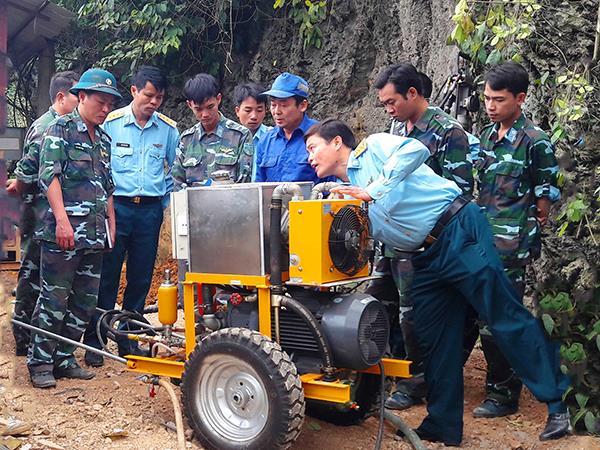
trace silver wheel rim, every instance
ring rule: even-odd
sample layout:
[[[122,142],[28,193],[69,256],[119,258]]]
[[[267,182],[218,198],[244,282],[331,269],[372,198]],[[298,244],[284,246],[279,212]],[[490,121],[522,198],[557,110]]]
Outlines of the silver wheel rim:
[[[207,356],[200,369],[199,391],[195,402],[202,421],[224,439],[229,441],[240,442],[249,441],[259,435],[266,425],[269,411],[269,404],[266,388],[255,370],[247,363],[234,357],[222,354]]]

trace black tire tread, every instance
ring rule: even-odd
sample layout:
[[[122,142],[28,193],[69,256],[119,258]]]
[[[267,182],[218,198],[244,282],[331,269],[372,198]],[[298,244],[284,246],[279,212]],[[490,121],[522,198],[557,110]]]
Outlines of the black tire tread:
[[[275,438],[273,448],[280,449],[288,449],[296,439],[300,432],[304,421],[305,409],[304,393],[301,380],[295,365],[288,354],[274,341],[256,331],[243,328],[224,328],[208,335],[201,340],[189,356],[185,363],[181,386],[182,392],[186,393],[186,375],[192,371],[196,360],[202,352],[202,346],[225,339],[234,341],[248,348],[259,349],[263,352],[263,360],[280,376],[280,380],[274,378],[274,382],[279,382],[288,394],[288,405],[284,408],[288,412],[287,421],[287,429]],[[201,427],[195,421],[195,416],[188,413],[191,399],[187,399],[185,395],[181,395],[188,422],[197,435],[201,434]]]

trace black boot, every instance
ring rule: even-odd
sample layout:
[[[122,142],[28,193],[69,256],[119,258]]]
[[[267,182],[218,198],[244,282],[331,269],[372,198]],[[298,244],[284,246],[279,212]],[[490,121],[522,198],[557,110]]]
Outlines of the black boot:
[[[53,374],[57,379],[62,378],[77,379],[88,380],[95,377],[95,373],[82,368],[79,365],[75,364],[66,368],[54,368]]]
[[[512,404],[502,403],[495,399],[487,398],[484,402],[473,410],[473,417],[478,418],[492,418],[501,417],[513,414],[518,411],[518,404]]]
[[[51,371],[47,370],[42,370],[34,371],[30,370],[30,376],[32,384],[34,387],[43,389],[56,387],[56,380]]]
[[[558,439],[568,434],[573,430],[570,424],[570,416],[568,412],[564,413],[557,413],[549,414],[545,428],[543,432],[539,436],[540,441],[542,441]]]
[[[85,352],[84,360],[86,364],[87,365],[93,367],[99,367],[103,366],[104,362],[104,360],[103,356],[97,353],[89,351]]]

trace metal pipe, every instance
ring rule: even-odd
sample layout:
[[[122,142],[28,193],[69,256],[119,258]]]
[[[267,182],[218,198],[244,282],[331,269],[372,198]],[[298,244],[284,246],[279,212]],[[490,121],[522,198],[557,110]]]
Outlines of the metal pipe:
[[[114,360],[122,363],[127,365],[127,359],[114,355],[110,353],[82,343],[39,328],[19,321],[15,319],[11,319],[11,322],[16,325],[27,329],[36,333],[41,334],[66,343],[73,345]]]
[[[292,195],[293,200],[303,199],[302,189],[298,184],[294,183],[282,183],[275,187],[272,194],[272,200],[274,199],[278,200],[282,200],[284,195]]]
[[[333,188],[340,186],[340,183],[334,182],[325,182],[317,184],[313,187],[311,191],[310,198],[311,200],[315,200],[321,198],[322,198],[322,193],[330,191]]]

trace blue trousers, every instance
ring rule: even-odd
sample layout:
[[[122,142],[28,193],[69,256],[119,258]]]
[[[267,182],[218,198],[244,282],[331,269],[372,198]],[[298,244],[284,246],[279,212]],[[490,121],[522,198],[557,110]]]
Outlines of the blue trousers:
[[[116,217],[116,239],[112,251],[104,254],[98,299],[98,307],[107,310],[114,309],[118,292],[123,262],[127,257],[126,286],[123,298],[123,309],[142,312],[151,283],[157,251],[160,229],[163,219],[163,210],[160,202],[148,204],[139,204],[116,201],[114,205]],[[85,334],[84,343],[100,348],[100,343],[96,334],[96,324],[100,314],[95,314],[88,327]],[[127,351],[126,340],[119,344],[121,354]]]
[[[477,204],[468,204],[449,222],[436,242],[424,252],[413,258],[414,276],[411,292],[414,304],[415,332],[424,355],[425,379],[429,387],[427,398],[427,415],[419,429],[448,443],[458,444],[462,441],[464,396],[463,375],[463,332],[468,303],[476,310],[480,319],[487,323],[496,343],[516,373],[539,401],[547,403],[550,413],[565,412],[565,407],[561,399],[569,384],[569,378],[560,372],[558,346],[548,340],[540,324],[521,303],[519,297],[507,275],[493,245],[491,228]]]

